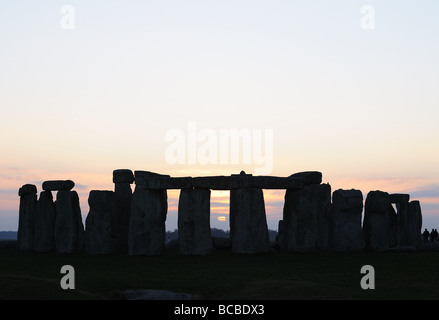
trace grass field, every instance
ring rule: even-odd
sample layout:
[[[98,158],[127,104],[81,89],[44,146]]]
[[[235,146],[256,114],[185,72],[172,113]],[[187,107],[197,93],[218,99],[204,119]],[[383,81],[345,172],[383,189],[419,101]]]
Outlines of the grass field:
[[[263,300],[308,299],[439,299],[439,252],[401,253],[360,253],[338,254],[329,253],[295,254],[272,253],[264,255],[255,255],[243,256],[219,251],[207,256],[181,256],[171,251],[159,257],[107,256],[91,256],[84,254],[67,255],[20,252],[14,249],[0,249],[0,299],[118,299],[121,291],[129,289],[164,289],[192,294],[195,299],[259,299]],[[372,265],[375,270],[375,290],[362,290],[359,282],[363,276],[360,272],[362,265]],[[72,265],[75,269],[75,290],[61,290],[60,281],[63,276],[60,272],[62,265]]]

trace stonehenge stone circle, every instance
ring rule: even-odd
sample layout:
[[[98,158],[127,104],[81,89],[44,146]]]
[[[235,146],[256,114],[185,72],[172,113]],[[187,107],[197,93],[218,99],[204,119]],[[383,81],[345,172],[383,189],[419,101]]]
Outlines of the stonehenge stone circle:
[[[148,171],[132,171],[128,169],[115,169],[113,175],[114,191],[91,190],[88,197],[89,211],[83,225],[78,194],[72,190],[76,184],[71,180],[53,180],[42,182],[42,192],[37,200],[37,186],[30,184],[23,185],[19,190],[19,221],[17,246],[19,250],[42,252],[75,253],[84,251],[90,254],[121,254],[155,256],[163,254],[165,249],[166,221],[168,210],[167,189],[179,189],[178,212],[179,252],[183,255],[205,255],[219,248],[230,248],[234,253],[243,254],[264,253],[270,251],[270,247],[263,189],[284,189],[285,194],[282,220],[278,224],[277,245],[272,247],[288,252],[305,252],[324,251],[347,252],[364,250],[375,251],[387,251],[401,246],[416,249],[420,244],[420,235],[422,227],[422,213],[419,201],[410,201],[409,194],[391,194],[381,191],[370,191],[366,197],[363,215],[363,193],[359,190],[336,190],[331,194],[331,185],[322,183],[322,173],[317,171],[297,172],[288,177],[256,176],[243,172],[227,176],[173,177]],[[228,190],[230,194],[230,239],[224,239],[227,245],[218,246],[219,239],[212,238],[210,227],[210,210],[211,190]],[[135,183],[134,194],[130,186]]]

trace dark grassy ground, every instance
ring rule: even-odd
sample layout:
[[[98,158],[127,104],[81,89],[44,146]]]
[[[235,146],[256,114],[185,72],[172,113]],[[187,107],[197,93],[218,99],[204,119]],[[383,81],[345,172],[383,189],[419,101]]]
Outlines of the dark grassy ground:
[[[19,252],[14,249],[0,249],[0,299],[117,299],[121,291],[128,289],[165,289],[193,294],[196,299],[359,299],[439,299],[439,252],[402,253],[290,254],[273,253],[262,255],[239,256],[226,252],[219,252],[206,256],[180,256],[170,251],[158,257],[106,256],[43,254]],[[60,268],[67,263],[75,268],[76,289],[64,291],[60,287]],[[366,264],[375,267],[375,290],[361,290],[360,281],[363,276],[360,272],[361,267]]]

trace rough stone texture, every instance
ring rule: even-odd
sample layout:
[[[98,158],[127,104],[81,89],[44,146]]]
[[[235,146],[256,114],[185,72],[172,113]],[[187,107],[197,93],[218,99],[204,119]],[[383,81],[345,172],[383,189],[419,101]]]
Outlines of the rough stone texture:
[[[230,190],[231,188],[231,177],[229,176],[211,176],[209,177],[196,177],[192,178],[192,184],[194,188],[206,189],[219,190]],[[238,181],[238,179],[235,180]]]
[[[327,251],[331,249],[330,237],[331,231],[331,213],[332,208],[331,201],[331,187],[329,183],[327,184],[322,184],[317,186],[318,194],[319,207],[318,216],[318,226],[317,249],[320,251]]]
[[[150,189],[159,190],[167,189],[168,183],[170,176],[168,175],[163,175],[147,171],[135,171],[135,184],[142,187],[146,189]]]
[[[363,229],[365,241],[365,249],[373,251],[386,251],[390,248],[397,246],[397,219],[396,214],[392,206],[391,197],[387,192],[377,191],[372,191],[368,193],[365,204],[365,212],[363,225]]]
[[[270,248],[269,243],[268,229],[266,219],[265,207],[262,189],[252,188],[240,189],[231,190],[230,195],[230,232],[233,252],[245,254],[268,252]]]
[[[42,186],[43,190],[48,191],[59,191],[57,190],[69,191],[73,189],[75,185],[74,181],[68,180],[54,180],[50,181],[45,181]]]
[[[303,179],[299,178],[289,177],[283,177],[261,176],[252,176],[252,181],[251,188],[270,189],[289,189],[291,190],[296,189],[300,189],[304,187]]]
[[[130,184],[126,183],[116,183],[115,186],[114,213],[111,217],[111,228],[112,236],[114,240],[113,249],[114,253],[128,253],[128,243],[129,223],[131,208],[132,192]]]
[[[19,188],[19,189],[18,195],[21,196],[19,197],[24,196],[30,194],[36,194],[37,192],[37,187],[34,185],[30,184],[26,184]]]
[[[132,184],[134,181],[134,175],[132,171],[128,169],[118,169],[113,171],[113,183],[125,183]]]
[[[400,236],[401,245],[416,246],[420,245],[420,235],[422,231],[422,213],[420,203],[419,201],[411,201],[408,206],[407,215],[406,217],[401,216],[399,220],[399,224]],[[402,213],[404,210],[398,210]],[[404,231],[401,233],[402,229]]]
[[[85,248],[87,253],[92,254],[109,254],[114,252],[111,222],[115,207],[115,194],[111,191],[101,191],[91,190],[89,196],[88,201],[90,209],[86,219],[85,240]]]
[[[191,188],[193,187],[192,182],[192,177],[172,177],[168,179],[167,188],[168,189],[184,189]]]
[[[163,253],[165,240],[165,224],[167,212],[167,190],[155,190],[147,189],[137,184],[132,197],[128,240],[129,252],[130,255],[159,255]]]
[[[293,252],[312,252],[317,250],[320,237],[320,247],[324,248],[328,246],[329,236],[329,226],[327,222],[327,211],[330,205],[331,189],[329,185],[326,184],[322,185],[310,185],[301,190],[286,190],[285,199],[281,229],[282,237],[281,248],[286,251]]]
[[[408,194],[390,194],[390,199],[391,203],[409,202],[410,198],[410,195]]]
[[[309,171],[305,172],[301,172],[297,173],[291,175],[290,178],[298,178],[303,180],[303,184],[306,186],[316,184],[321,184],[322,182],[322,173],[317,171]]]
[[[419,235],[422,231],[421,232],[422,222],[422,218],[419,205],[419,211],[417,207],[416,209],[417,203],[411,206],[409,202],[410,196],[403,194],[391,194],[392,203],[396,203],[397,213],[398,235],[398,239],[399,245],[404,246],[415,246],[419,245]]]
[[[41,191],[39,199],[37,205],[37,212],[35,220],[35,251],[40,252],[52,252],[55,248],[55,222],[56,214],[55,205],[53,201],[53,196],[51,191]]]
[[[339,252],[359,251],[364,249],[364,238],[361,225],[363,204],[363,197],[361,191],[352,189],[353,190],[342,190],[340,189],[333,192],[332,201],[331,228],[331,233],[330,237],[333,250]]]
[[[254,176],[246,174],[238,174],[240,175],[222,176],[200,177],[192,178],[192,186],[195,188],[200,188],[216,190],[229,190],[249,188],[266,189],[299,189],[303,187],[303,180],[298,178],[277,177],[265,176]]]
[[[56,209],[55,230],[55,243],[57,252],[62,253],[74,253],[82,251],[84,247],[84,227],[82,221],[78,194],[74,191],[61,190],[57,192],[57,199],[55,205]]]
[[[37,201],[36,186],[32,185],[23,185],[19,190],[20,199],[19,210],[19,217],[17,239],[17,246],[19,250],[26,251],[30,251],[34,250],[35,224],[35,219],[37,207]]]
[[[308,184],[315,184],[318,179],[319,173],[321,182],[321,173],[313,172],[308,172],[303,174],[296,177],[253,176],[242,171],[240,174],[234,174],[230,176],[221,176],[189,177],[172,177],[151,172],[145,171],[135,171],[135,183],[147,189],[153,189],[157,190],[164,189],[188,189],[193,188],[200,189],[223,190],[228,190],[248,188],[273,189],[301,189],[304,185],[304,179]]]
[[[182,189],[180,193],[178,208],[178,226],[179,248],[181,254],[186,255],[202,255],[210,253],[213,248],[210,226],[210,197],[211,193],[209,189]]]

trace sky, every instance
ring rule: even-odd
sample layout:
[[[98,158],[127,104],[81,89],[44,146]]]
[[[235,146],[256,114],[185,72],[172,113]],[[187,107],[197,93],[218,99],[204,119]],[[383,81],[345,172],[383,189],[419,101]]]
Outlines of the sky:
[[[256,175],[288,176],[296,172],[314,170],[323,172],[323,182],[330,183],[333,189],[360,189],[365,197],[372,190],[410,194],[412,200],[420,200],[423,214],[423,229],[439,227],[439,89],[439,26],[437,1],[278,0],[92,1],[48,1],[0,0],[0,230],[16,230],[18,225],[19,189],[25,183],[36,184],[40,193],[43,180],[72,179],[79,194],[83,218],[87,216],[89,190],[113,190],[112,173],[114,169],[146,170],[174,176],[230,175],[242,171]],[[211,226],[228,230],[228,192],[212,192]],[[284,191],[264,191],[269,228],[276,230],[282,215]],[[169,191],[168,230],[176,228],[178,191]]]

